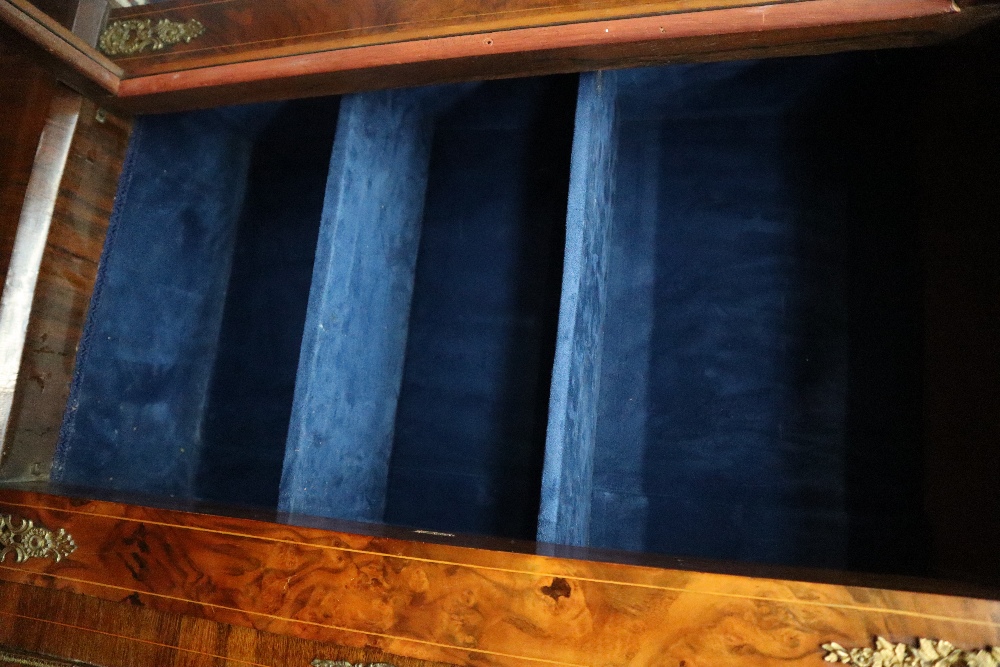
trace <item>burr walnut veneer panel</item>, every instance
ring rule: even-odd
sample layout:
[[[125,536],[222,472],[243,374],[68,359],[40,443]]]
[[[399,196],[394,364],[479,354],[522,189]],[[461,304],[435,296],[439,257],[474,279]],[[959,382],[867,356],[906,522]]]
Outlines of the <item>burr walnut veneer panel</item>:
[[[822,643],[834,641],[847,646],[869,646],[876,635],[908,644],[916,637],[941,637],[969,649],[1000,643],[1000,602],[932,594],[584,561],[522,553],[508,553],[237,519],[8,490],[0,493],[0,513],[28,519],[49,529],[65,528],[76,540],[77,550],[59,562],[36,558],[17,564],[11,556],[0,567],[0,579],[140,604],[153,608],[305,639],[376,648],[403,656],[468,665],[539,665],[650,664],[704,666],[822,665]]]
[[[52,667],[74,667],[75,661],[97,666],[116,667],[148,666],[163,667],[308,667],[313,659],[344,661],[355,664],[391,663],[395,667],[434,667],[433,663],[387,654],[376,649],[344,647],[267,633],[244,627],[227,625],[204,619],[161,612],[145,607],[135,597],[121,603],[50,589],[0,582],[0,666],[25,665],[24,659],[57,658]],[[5,661],[5,653],[23,660]]]

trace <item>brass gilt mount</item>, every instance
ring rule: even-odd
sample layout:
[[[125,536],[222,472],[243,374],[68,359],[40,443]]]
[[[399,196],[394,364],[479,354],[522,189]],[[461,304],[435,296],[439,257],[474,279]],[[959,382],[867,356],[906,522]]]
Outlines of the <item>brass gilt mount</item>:
[[[325,660],[317,658],[311,662],[312,667],[396,667],[388,663],[353,663],[341,660]]]
[[[102,52],[111,56],[124,56],[137,54],[147,50],[156,51],[182,42],[187,43],[203,34],[206,28],[198,21],[193,18],[185,22],[179,22],[163,19],[155,22],[151,19],[114,20],[104,29],[97,44]]]
[[[22,563],[32,558],[52,558],[57,562],[73,553],[77,548],[71,536],[62,529],[54,532],[41,526],[35,526],[32,521],[24,519],[16,519],[9,515],[0,515],[0,563],[4,562],[8,555],[13,554],[16,563]]]
[[[987,648],[976,651],[967,651],[959,649],[947,641],[920,638],[916,647],[901,643],[892,643],[882,637],[877,637],[875,648],[856,648],[848,649],[835,642],[821,645],[828,652],[824,659],[828,662],[849,665],[856,667],[1000,667],[1000,647]]]

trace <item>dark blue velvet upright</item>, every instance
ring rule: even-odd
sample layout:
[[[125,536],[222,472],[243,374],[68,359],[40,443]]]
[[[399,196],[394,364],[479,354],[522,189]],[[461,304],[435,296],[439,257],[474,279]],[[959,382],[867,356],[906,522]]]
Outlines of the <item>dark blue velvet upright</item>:
[[[534,535],[555,318],[573,101],[572,79],[542,79],[361,94],[344,99],[330,175],[282,484],[281,509],[318,515],[530,538]]]
[[[276,506],[288,430],[325,187],[326,177],[336,125],[338,99],[330,98],[287,103],[256,138],[243,213],[239,223],[216,360],[203,423],[204,446],[195,492],[198,498],[270,506]]]

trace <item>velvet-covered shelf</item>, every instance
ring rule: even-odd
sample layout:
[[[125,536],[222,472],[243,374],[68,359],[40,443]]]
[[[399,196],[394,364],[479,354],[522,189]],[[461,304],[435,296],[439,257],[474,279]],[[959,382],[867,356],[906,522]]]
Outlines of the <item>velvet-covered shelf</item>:
[[[56,482],[267,506],[294,513],[568,544],[750,561],[924,574],[931,556],[925,534],[926,399],[923,186],[933,170],[912,117],[926,107],[926,50],[677,66],[408,89],[139,119],[122,178],[53,471]]]

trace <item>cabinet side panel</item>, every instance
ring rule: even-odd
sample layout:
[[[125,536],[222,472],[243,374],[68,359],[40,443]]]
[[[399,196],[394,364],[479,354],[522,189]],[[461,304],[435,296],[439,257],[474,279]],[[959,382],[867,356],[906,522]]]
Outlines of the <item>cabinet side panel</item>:
[[[77,348],[94,284],[115,190],[130,132],[131,120],[101,110],[92,102],[84,101],[59,190],[39,273],[8,429],[9,450],[2,469],[3,478],[37,480],[48,476],[73,373]]]
[[[5,84],[0,90],[0,153],[4,158],[0,163],[0,275],[5,275],[10,258],[22,206],[38,143],[55,86],[54,80],[24,54],[17,52],[13,44],[4,39],[0,44],[0,76]]]

